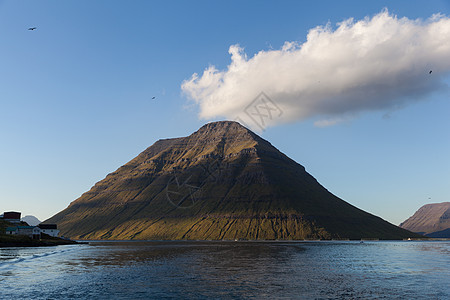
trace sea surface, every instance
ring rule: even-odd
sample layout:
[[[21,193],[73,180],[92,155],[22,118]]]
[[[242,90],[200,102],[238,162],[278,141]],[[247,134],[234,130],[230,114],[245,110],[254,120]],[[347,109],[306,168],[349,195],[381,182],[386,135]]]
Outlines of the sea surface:
[[[75,245],[33,248],[0,248],[0,299],[7,299],[237,299],[241,298],[264,299],[450,299],[450,242],[420,241],[368,241],[363,243],[350,241],[288,242],[254,242],[248,241],[212,242],[172,241],[129,242],[92,242],[88,245]]]

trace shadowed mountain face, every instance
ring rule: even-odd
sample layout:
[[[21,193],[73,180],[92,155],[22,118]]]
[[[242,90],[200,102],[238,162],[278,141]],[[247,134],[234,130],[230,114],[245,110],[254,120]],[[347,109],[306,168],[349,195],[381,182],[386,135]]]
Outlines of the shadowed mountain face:
[[[412,216],[404,222],[400,224],[400,227],[404,228],[413,232],[423,233],[431,237],[446,237],[450,238],[450,202],[445,202],[441,203],[428,204],[423,206]]]
[[[268,239],[366,238],[399,239],[416,235],[361,210],[336,197],[319,184],[303,167],[280,152],[268,142],[236,122],[223,121],[206,124],[189,137],[160,140],[129,162],[99,182],[61,212],[49,219],[45,223],[57,223],[63,235],[79,239]]]

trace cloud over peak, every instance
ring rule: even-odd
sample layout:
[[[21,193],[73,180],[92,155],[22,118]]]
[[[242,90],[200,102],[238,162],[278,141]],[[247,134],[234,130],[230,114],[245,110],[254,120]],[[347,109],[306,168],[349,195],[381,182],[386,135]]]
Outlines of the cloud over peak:
[[[450,71],[450,19],[437,13],[426,20],[413,20],[406,18],[398,18],[384,10],[377,15],[357,21],[349,19],[337,24],[334,30],[331,25],[319,26],[310,30],[305,43],[295,42],[287,42],[278,50],[262,50],[249,59],[240,45],[230,45],[231,62],[226,70],[217,70],[213,65],[206,68],[202,75],[194,74],[182,83],[182,90],[199,105],[201,118],[208,119],[223,117],[230,119],[238,118],[252,127],[262,127],[258,120],[264,120],[264,126],[310,118],[319,119],[315,124],[319,126],[329,126],[362,112],[373,110],[390,110],[424,98],[431,93],[444,87],[442,77]],[[271,106],[276,108],[280,111],[274,116],[266,109]],[[262,101],[258,98],[262,91],[268,99]]]

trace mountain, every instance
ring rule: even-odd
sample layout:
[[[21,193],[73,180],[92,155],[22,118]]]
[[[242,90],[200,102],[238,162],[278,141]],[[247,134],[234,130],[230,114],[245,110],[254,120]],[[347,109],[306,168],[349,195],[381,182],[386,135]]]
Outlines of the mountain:
[[[297,163],[279,151],[268,142],[236,122],[224,121],[206,124],[194,133],[187,137],[159,140],[132,160],[96,184],[64,210],[49,219],[45,223],[57,223],[62,235],[77,239],[261,239],[316,239],[345,238],[356,239],[365,238],[398,239],[418,236],[359,209],[336,197],[322,186]]]
[[[450,238],[450,202],[444,202],[442,203],[437,203],[424,205],[415,212],[414,215],[409,218],[404,222],[400,224],[400,227],[415,232],[427,235],[427,236],[432,237]]]
[[[24,217],[20,220],[24,222],[25,222],[31,226],[36,226],[42,222],[34,216],[30,215],[28,215]]]

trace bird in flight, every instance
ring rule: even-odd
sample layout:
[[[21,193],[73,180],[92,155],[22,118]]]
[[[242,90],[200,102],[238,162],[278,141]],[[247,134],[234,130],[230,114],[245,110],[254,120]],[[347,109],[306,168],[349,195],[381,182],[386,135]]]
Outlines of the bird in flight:
[[[432,72],[432,70],[430,70],[429,73],[430,75]]]
[[[31,27],[27,29],[30,30],[32,31],[36,29],[38,27]]]
[[[153,96],[152,99],[155,99],[157,97]]]

